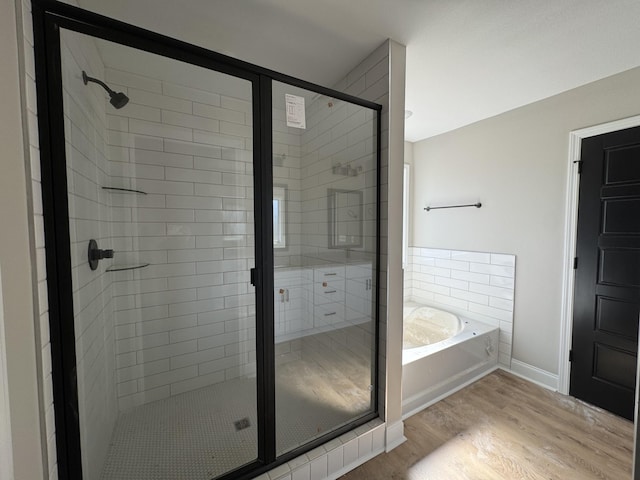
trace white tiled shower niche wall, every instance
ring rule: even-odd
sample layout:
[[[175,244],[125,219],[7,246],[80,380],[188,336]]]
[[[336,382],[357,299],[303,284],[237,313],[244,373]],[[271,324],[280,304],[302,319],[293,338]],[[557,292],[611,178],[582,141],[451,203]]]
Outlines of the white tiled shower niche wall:
[[[404,279],[404,301],[414,301],[437,307],[499,327],[500,331],[499,354],[499,364],[510,369],[511,362],[515,277],[515,255],[413,247],[409,247],[408,257]]]

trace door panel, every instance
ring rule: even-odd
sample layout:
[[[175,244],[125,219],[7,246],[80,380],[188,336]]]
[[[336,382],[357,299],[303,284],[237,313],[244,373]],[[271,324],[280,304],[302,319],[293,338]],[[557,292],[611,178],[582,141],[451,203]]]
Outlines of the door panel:
[[[628,147],[619,148],[606,152],[606,163],[605,184],[636,182],[640,181],[640,164],[637,160],[640,153],[640,148],[636,144]]]
[[[635,384],[635,379],[628,374],[629,371],[635,371],[636,356],[626,351],[613,348],[607,345],[599,344],[595,344],[594,378],[606,382],[625,388],[633,389]]]
[[[624,301],[619,299],[611,298],[601,296],[598,297],[597,314],[597,328],[603,332],[607,332],[634,340],[638,335],[638,324],[635,320],[640,316],[640,307],[637,303]]]
[[[632,418],[636,375],[638,320],[640,306],[640,127],[585,139],[582,145],[582,166],[578,220],[576,286],[574,303],[573,336],[573,353],[570,394],[627,418]]]
[[[604,222],[603,233],[616,234],[633,233],[635,234],[640,233],[640,215],[629,215],[630,212],[640,212],[640,199],[634,199],[626,200],[607,200],[604,204]]]
[[[345,101],[340,101],[280,82],[273,82],[272,105],[274,146],[273,167],[274,182],[288,193],[283,197],[274,189],[274,232],[283,231],[282,241],[274,242],[276,308],[291,312],[285,324],[275,326],[275,345],[276,455],[281,456],[370,414],[375,410],[375,312],[372,301],[376,264],[376,125],[374,111]],[[293,98],[301,104],[304,112],[300,123],[290,122],[288,101]],[[292,281],[301,288],[296,292],[286,283]],[[285,208],[279,208],[279,198],[285,198]],[[299,308],[292,309],[294,300],[298,301]],[[284,220],[280,227],[275,218]]]
[[[615,286],[625,287],[626,286],[640,286],[640,269],[637,268],[640,263],[640,249],[601,249],[600,282]]]
[[[258,457],[255,288],[249,283],[249,270],[255,266],[254,245],[251,105],[253,85],[250,81],[61,28],[61,49],[72,278],[82,470],[85,479],[141,478],[140,471],[157,480],[183,478],[210,480],[255,461]],[[82,72],[128,94],[128,104],[114,108],[108,93],[97,83],[83,81]],[[88,243],[94,238],[98,248],[111,253],[91,265],[88,259]],[[234,129],[234,135],[222,135],[219,130]]]

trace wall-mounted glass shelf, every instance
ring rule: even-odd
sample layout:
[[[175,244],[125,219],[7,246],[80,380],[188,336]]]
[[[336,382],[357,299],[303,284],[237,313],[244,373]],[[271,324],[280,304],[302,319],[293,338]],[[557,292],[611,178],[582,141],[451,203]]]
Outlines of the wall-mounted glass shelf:
[[[122,271],[139,269],[144,268],[150,265],[149,263],[145,263],[147,264],[131,265],[113,265],[107,268],[106,271],[109,272],[115,272]]]
[[[117,193],[131,193],[138,194],[147,195],[147,193],[143,191],[132,189],[123,188],[117,187],[107,187],[103,186],[102,189],[104,190],[111,191]]]

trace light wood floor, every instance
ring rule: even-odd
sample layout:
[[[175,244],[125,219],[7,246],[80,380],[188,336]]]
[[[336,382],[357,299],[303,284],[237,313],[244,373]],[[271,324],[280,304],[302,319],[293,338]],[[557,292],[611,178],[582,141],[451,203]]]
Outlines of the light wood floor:
[[[502,371],[497,371],[444,400],[413,416],[405,421],[405,435],[408,441],[387,454],[380,455],[343,477],[344,480],[406,479],[411,480],[493,480],[540,479],[577,480],[600,479],[623,480],[630,479],[633,447],[633,423],[570,397],[549,391]]]

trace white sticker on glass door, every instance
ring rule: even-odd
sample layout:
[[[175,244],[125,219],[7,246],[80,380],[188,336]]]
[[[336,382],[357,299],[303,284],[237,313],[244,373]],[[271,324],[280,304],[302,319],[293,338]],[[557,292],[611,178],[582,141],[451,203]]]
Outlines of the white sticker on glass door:
[[[286,112],[286,123],[288,127],[306,129],[305,110],[305,101],[304,97],[289,94],[285,94]]]

